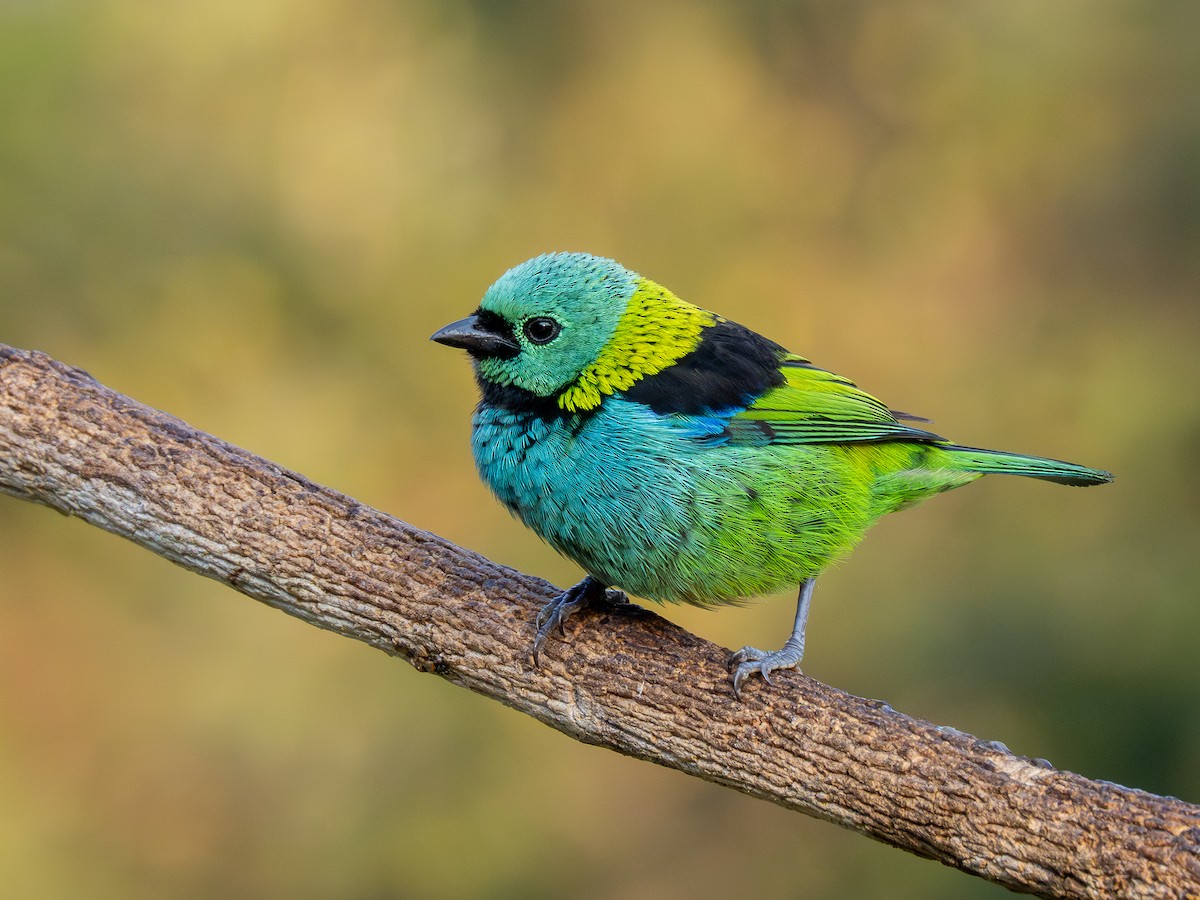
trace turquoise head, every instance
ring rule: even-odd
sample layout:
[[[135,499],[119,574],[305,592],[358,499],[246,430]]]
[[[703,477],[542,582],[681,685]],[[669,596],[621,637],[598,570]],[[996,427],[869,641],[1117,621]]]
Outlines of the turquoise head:
[[[431,339],[470,351],[485,395],[489,388],[516,389],[570,414],[597,409],[606,397],[629,389],[639,381],[664,370],[695,350],[705,329],[719,322],[716,316],[684,302],[659,285],[628,270],[612,260],[581,253],[554,253],[536,257],[508,271],[487,290],[477,312],[436,332]]]
[[[516,387],[542,398],[554,396],[575,381],[584,369],[594,362],[613,335],[639,280],[638,276],[612,260],[583,253],[549,253],[529,260],[505,272],[486,292],[475,313],[438,331],[431,339],[470,351],[480,378],[493,384]]]

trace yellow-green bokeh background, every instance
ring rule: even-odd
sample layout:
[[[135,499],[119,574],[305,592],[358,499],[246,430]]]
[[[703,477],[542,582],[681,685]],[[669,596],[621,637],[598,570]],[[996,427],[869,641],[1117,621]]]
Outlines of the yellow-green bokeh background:
[[[238,0],[183,2],[0,2],[0,341],[45,350],[144,402],[498,560],[567,584],[579,574],[511,520],[476,481],[466,442],[474,391],[464,358],[426,340],[508,266],[547,249],[584,249],[615,257],[694,301],[769,334],[963,442],[1041,453],[1114,469],[1117,483],[1087,492],[997,477],[887,521],[817,590],[806,669],[815,677],[1095,777],[1200,801],[1200,4],[1141,0],[1045,3],[589,2]],[[74,520],[0,496],[0,882],[10,897],[985,897],[1001,889],[724,789],[580,744],[370,649],[313,629]],[[726,646],[780,643],[790,621],[791,599],[714,613],[672,608],[671,618]]]

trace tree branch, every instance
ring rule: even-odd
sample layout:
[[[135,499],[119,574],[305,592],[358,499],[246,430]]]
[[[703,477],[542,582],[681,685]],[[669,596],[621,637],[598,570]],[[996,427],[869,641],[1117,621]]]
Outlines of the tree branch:
[[[683,771],[830,821],[1015,889],[1059,897],[1200,896],[1200,807],[1061,771],[971,736],[902,715],[881,702],[858,698],[797,674],[778,674],[774,688],[755,683],[740,704],[731,695],[723,650],[655,617],[593,611],[569,639],[550,643],[538,669],[529,660],[534,612],[557,591],[547,583],[502,567],[105,388],[85,373],[41,355],[0,345],[0,490],[81,518],[303,620],[402,657],[416,667],[509,705],[575,738]]]

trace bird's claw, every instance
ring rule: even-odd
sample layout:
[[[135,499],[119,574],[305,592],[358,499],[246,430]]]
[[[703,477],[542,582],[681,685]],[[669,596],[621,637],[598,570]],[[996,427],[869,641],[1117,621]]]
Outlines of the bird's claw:
[[[799,664],[803,656],[803,645],[798,646],[789,641],[778,651],[764,651],[747,645],[729,656],[728,665],[735,668],[732,675],[732,687],[736,699],[741,700],[741,688],[750,675],[757,672],[769,686],[773,684],[770,674],[775,671],[786,669],[794,669],[800,673]]]
[[[540,665],[539,656],[545,643],[555,628],[565,637],[565,621],[584,607],[609,603],[618,605],[628,603],[624,594],[618,591],[607,591],[604,584],[589,576],[560,594],[540,609],[535,620],[536,634],[532,649],[532,656],[535,665]]]
[[[565,621],[580,608],[584,605],[577,597],[571,596],[571,592],[567,591],[559,595],[539,610],[535,621],[536,633],[532,649],[534,664],[539,665],[539,655],[544,644],[556,627],[565,637]]]

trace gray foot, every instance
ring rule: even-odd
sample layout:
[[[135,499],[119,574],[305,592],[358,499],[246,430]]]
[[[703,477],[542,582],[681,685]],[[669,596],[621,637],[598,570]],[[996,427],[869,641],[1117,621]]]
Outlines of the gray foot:
[[[736,698],[741,700],[741,688],[745,681],[751,674],[758,672],[769,685],[771,682],[770,673],[782,669],[795,669],[800,672],[799,665],[804,653],[803,643],[788,640],[779,651],[765,651],[749,646],[744,647],[732,654],[729,659],[729,665],[735,667],[732,677],[732,686]]]
[[[801,581],[793,630],[791,635],[780,650],[770,652],[747,646],[730,655],[728,665],[736,667],[732,676],[732,685],[736,699],[741,699],[740,689],[744,682],[755,670],[771,685],[770,673],[782,669],[794,668],[799,672],[799,665],[804,653],[806,624],[816,578],[811,577]]]
[[[565,621],[582,608],[608,603],[616,605],[627,604],[624,594],[618,591],[608,591],[605,585],[591,576],[587,576],[582,581],[560,594],[539,610],[535,623],[537,631],[532,649],[534,665],[539,665],[539,655],[547,639],[556,628],[565,636]]]

